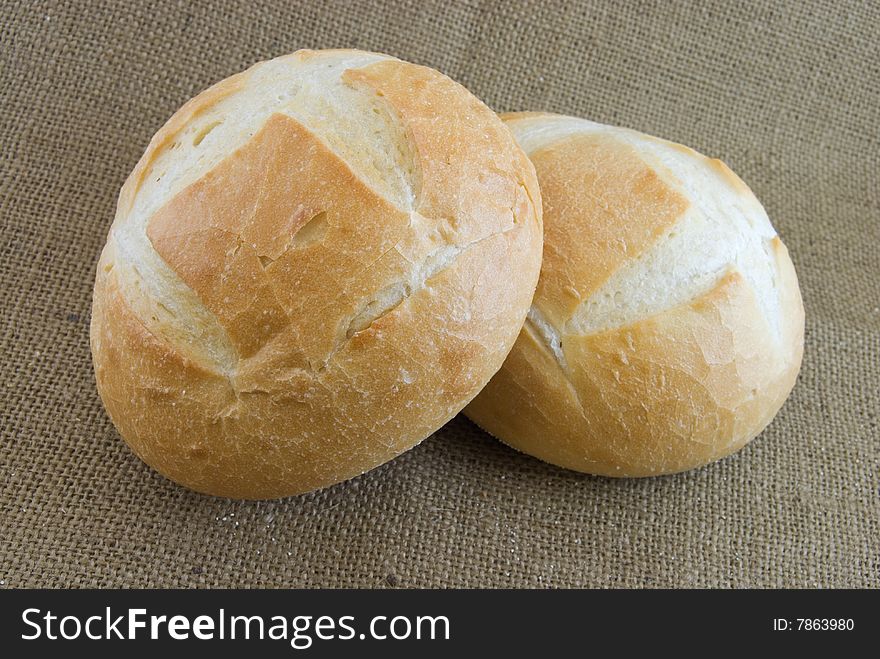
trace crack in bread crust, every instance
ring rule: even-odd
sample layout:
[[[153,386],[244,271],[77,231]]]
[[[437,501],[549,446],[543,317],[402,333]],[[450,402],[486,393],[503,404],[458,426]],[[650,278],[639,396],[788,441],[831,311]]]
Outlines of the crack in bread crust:
[[[397,281],[385,287],[375,296],[361,305],[360,309],[346,324],[344,332],[340,332],[333,349],[328,353],[320,369],[325,369],[332,362],[334,357],[343,347],[346,341],[351,340],[355,335],[368,329],[376,323],[396,310],[413,296],[428,286],[429,282],[454,266],[456,261],[471,249],[486,241],[502,236],[516,227],[512,227],[503,231],[475,240],[463,245],[447,244],[437,249],[411,271],[406,279]]]

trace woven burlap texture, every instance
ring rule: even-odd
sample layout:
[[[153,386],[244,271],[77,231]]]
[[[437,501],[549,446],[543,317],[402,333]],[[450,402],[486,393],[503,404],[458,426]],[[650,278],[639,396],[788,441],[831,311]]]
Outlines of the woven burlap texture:
[[[2,259],[0,482],[0,586],[608,587],[877,587],[880,567],[880,506],[878,502],[880,363],[880,61],[878,5],[788,0],[773,3],[597,2],[258,2],[245,0],[205,3],[3,3],[0,96]],[[799,273],[807,314],[805,362],[796,390],[770,428],[740,454],[706,468],[673,477],[616,481],[559,470],[504,447],[460,416],[414,450],[363,477],[311,495],[273,502],[237,502],[196,495],[167,481],[140,462],[117,436],[96,394],[87,340],[93,270],[112,218],[119,188],[156,130],[183,102],[212,83],[260,60],[305,47],[352,47],[382,51],[441,69],[499,110],[538,109],[572,114],[660,135],[722,158],[752,186],[789,248]]]

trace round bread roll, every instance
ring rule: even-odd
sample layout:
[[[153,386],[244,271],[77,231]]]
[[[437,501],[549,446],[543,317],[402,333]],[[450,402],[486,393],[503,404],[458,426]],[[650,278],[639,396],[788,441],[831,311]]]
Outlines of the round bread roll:
[[[803,353],[804,314],[796,275],[788,253],[750,189],[720,161],[707,158],[686,147],[631,131],[568,117],[535,113],[518,113],[503,117],[536,167],[544,202],[545,244],[541,278],[526,324],[503,368],[465,411],[476,424],[515,448],[554,464],[588,473],[612,476],[648,476],[681,471],[707,464],[740,449],[772,420],[794,385]]]
[[[186,103],[157,134],[121,191],[116,215],[97,269],[90,339],[98,388],[113,423],[138,456],[166,476],[199,492],[238,498],[274,498],[317,489],[363,473],[414,446],[462,409],[498,370],[521,329],[539,275],[542,243],[541,204],[533,167],[499,118],[467,90],[434,70],[382,55],[348,50],[297,53],[259,64],[219,83]]]

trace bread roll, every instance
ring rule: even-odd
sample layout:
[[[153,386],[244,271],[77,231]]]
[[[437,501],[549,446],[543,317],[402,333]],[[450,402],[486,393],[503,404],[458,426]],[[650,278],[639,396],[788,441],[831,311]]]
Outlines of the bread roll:
[[[241,498],[271,498],[309,491],[347,479],[383,463],[420,442],[464,407],[502,364],[522,325],[539,275],[542,237],[540,201],[534,169],[499,118],[465,89],[436,71],[381,55],[355,51],[302,51],[254,66],[219,83],[186,103],[157,134],[121,191],[116,216],[97,269],[90,340],[98,388],[113,423],[138,456],[174,481],[204,493]]]
[[[686,147],[631,131],[562,116],[521,112],[504,118],[536,167],[544,202],[545,246],[541,278],[526,324],[503,368],[465,411],[474,422],[511,446],[558,466],[606,476],[647,476],[681,471],[707,464],[741,448],[770,422],[794,386],[803,352],[804,314],[796,274],[786,249],[751,190],[720,161],[707,158]]]

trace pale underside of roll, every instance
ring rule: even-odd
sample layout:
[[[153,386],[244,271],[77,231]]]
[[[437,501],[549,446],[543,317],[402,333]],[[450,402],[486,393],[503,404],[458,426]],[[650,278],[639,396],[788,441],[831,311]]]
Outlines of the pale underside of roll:
[[[396,456],[433,432],[468,403],[500,366],[520,330],[537,281],[541,254],[541,204],[533,168],[498,117],[461,86],[435,71],[381,55],[354,51],[302,51],[255,66],[223,81],[191,100],[158,132],[122,190],[115,219],[97,270],[91,336],[98,387],[113,422],[137,454],[168,477],[198,491],[233,497],[268,498],[308,491],[355,476]]]
[[[519,112],[503,117],[537,169],[544,207],[545,246],[541,277],[525,326],[502,369],[465,411],[481,427],[515,448],[557,465],[589,473],[614,476],[645,476],[677,472],[706,464],[740,449],[772,420],[794,385],[802,358],[804,314],[795,271],[786,249],[751,190],[719,160],[707,158],[686,147],[632,131],[556,115]]]

